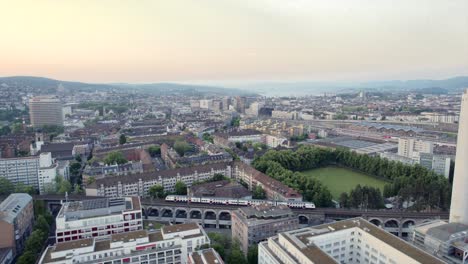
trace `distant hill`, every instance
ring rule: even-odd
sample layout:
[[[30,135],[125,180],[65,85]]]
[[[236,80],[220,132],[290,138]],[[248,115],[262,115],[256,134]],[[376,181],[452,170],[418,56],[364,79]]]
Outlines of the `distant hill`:
[[[95,91],[131,91],[149,93],[159,95],[173,94],[192,95],[218,95],[222,96],[249,95],[256,95],[256,94],[248,91],[239,89],[209,86],[199,85],[192,85],[172,83],[131,84],[122,83],[114,84],[85,83],[81,82],[64,81],[41,77],[25,76],[13,76],[11,77],[0,77],[0,85],[5,85],[9,87],[20,87],[37,89],[43,91],[55,92],[60,84],[65,90],[76,91],[86,91],[90,92]]]
[[[361,90],[373,90],[385,92],[408,92],[412,91],[424,93],[433,93],[437,94],[453,92],[460,92],[464,88],[468,88],[468,76],[461,76],[440,80],[401,80],[379,81],[357,82],[315,82],[311,81],[289,82],[279,82],[273,81],[242,83],[238,83],[235,85],[237,88],[246,89],[263,95],[272,96],[304,95],[326,93],[342,93],[357,92]]]

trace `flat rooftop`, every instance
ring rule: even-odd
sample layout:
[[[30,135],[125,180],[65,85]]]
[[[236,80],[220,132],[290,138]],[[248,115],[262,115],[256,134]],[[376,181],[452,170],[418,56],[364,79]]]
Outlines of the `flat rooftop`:
[[[4,200],[0,203],[0,220],[10,223],[14,222],[13,221],[20,212],[32,201],[32,197],[28,194],[24,193],[14,193],[12,194],[11,194]]]
[[[212,248],[208,248],[208,249],[201,250],[191,253],[191,256],[193,260],[193,264],[219,264],[223,263],[221,258],[217,252]]]
[[[247,207],[243,207],[239,208],[239,211],[246,217],[250,220],[253,219],[265,220],[272,219],[276,219],[284,217],[286,217],[292,214],[292,210],[289,207],[281,205],[277,206],[270,205],[266,204],[259,204],[261,205],[256,205]]]
[[[311,239],[317,236],[328,234],[342,230],[353,228],[360,228],[364,232],[369,234],[404,254],[420,263],[431,264],[441,264],[446,263],[437,258],[417,248],[392,234],[391,234],[361,218],[355,218],[353,219],[345,220],[304,229],[300,230],[280,234],[297,247],[300,248],[304,255],[314,262],[319,263],[336,263],[336,260],[335,260],[313,243],[309,243]],[[298,245],[297,241],[303,242]]]
[[[63,217],[66,221],[70,221],[82,219],[115,214],[120,214],[125,211],[141,210],[140,201],[138,197],[126,197],[124,198],[102,198],[78,201],[70,202],[64,204],[58,215],[58,218]]]
[[[183,224],[179,224],[175,225],[167,226],[162,227],[162,233],[165,234],[169,234],[173,233],[182,232],[190,230],[200,229],[199,225],[196,223],[187,223]]]

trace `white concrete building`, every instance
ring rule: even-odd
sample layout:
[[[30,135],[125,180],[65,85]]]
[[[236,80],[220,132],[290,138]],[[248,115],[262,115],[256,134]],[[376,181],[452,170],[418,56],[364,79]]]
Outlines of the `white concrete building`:
[[[8,158],[0,159],[0,176],[9,180],[14,184],[20,183],[28,186],[32,186],[37,189],[39,187],[38,182],[38,172],[40,167],[39,162],[39,156],[30,156],[28,157],[24,157]]]
[[[104,198],[64,203],[56,218],[56,242],[64,242],[96,237],[107,237],[111,235],[126,232],[141,230],[143,229],[141,204],[138,197],[127,197],[123,198]]]
[[[415,152],[430,153],[432,154],[433,152],[434,143],[432,142],[414,139],[415,138],[399,138],[398,147],[398,155],[408,157],[408,158],[412,158]]]
[[[281,233],[277,236],[271,237],[266,241],[259,244],[258,264],[278,264],[286,263],[291,264],[295,263],[308,264],[317,263],[321,264],[336,263],[362,263],[397,264],[401,263],[410,264],[417,263],[426,264],[428,263],[441,264],[445,262],[415,247],[408,243],[361,218],[357,218]]]
[[[40,165],[38,173],[38,184],[39,190],[41,194],[47,192],[48,188],[55,188],[55,180],[57,176],[57,170],[58,166],[53,160],[50,152],[44,152],[46,153],[41,153],[39,156],[39,165]]]
[[[44,152],[39,155],[33,156],[12,158],[0,159],[0,176],[9,180],[14,184],[23,184],[28,186],[32,186],[37,189],[42,193],[45,189],[45,186],[54,182],[57,171],[57,167],[52,158],[50,152]]]
[[[264,135],[263,136],[263,143],[267,145],[272,148],[276,148],[276,147],[281,145],[287,141],[288,139],[284,137],[274,136],[266,134]]]
[[[287,111],[277,110],[273,110],[272,113],[272,118],[285,119],[293,120],[297,120],[299,116],[299,113],[296,111]]]
[[[205,99],[201,100],[199,100],[199,107],[202,109],[212,109],[213,104],[213,100]]]
[[[66,242],[61,242],[47,248],[39,260],[39,264],[64,264],[87,263],[107,263],[111,264],[120,263],[156,264],[165,263],[189,263],[188,256],[198,247],[211,244],[209,238],[203,229],[195,223],[166,226],[159,230],[152,232],[144,230],[135,231],[118,234],[113,234],[106,238],[89,238]]]

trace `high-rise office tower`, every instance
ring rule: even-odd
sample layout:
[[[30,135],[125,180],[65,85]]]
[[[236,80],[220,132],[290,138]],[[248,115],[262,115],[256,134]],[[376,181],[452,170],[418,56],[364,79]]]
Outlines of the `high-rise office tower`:
[[[460,223],[468,225],[468,89],[466,89],[462,97],[459,125],[455,166],[450,213],[450,223]]]
[[[36,128],[46,125],[52,125],[63,126],[63,115],[62,104],[58,98],[49,96],[39,96],[29,99],[29,106],[31,124]]]

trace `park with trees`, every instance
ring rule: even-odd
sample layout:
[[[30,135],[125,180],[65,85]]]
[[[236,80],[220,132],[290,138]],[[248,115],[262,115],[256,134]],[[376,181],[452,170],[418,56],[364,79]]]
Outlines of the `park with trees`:
[[[318,206],[333,206],[333,197],[329,190],[319,180],[303,175],[302,171],[330,166],[342,167],[357,171],[383,180],[387,182],[384,187],[383,194],[379,194],[381,190],[362,190],[366,186],[355,187],[353,200],[345,204],[351,207],[362,207],[366,205],[370,208],[380,208],[383,197],[391,197],[398,196],[401,202],[410,201],[415,203],[410,209],[419,210],[436,209],[447,210],[450,204],[451,188],[450,182],[444,177],[419,165],[408,165],[378,157],[355,153],[343,148],[332,149],[309,146],[301,146],[295,150],[269,150],[262,156],[255,159],[251,164],[257,169],[293,188],[301,192],[305,200],[314,202]],[[352,196],[350,191],[347,196]]]

